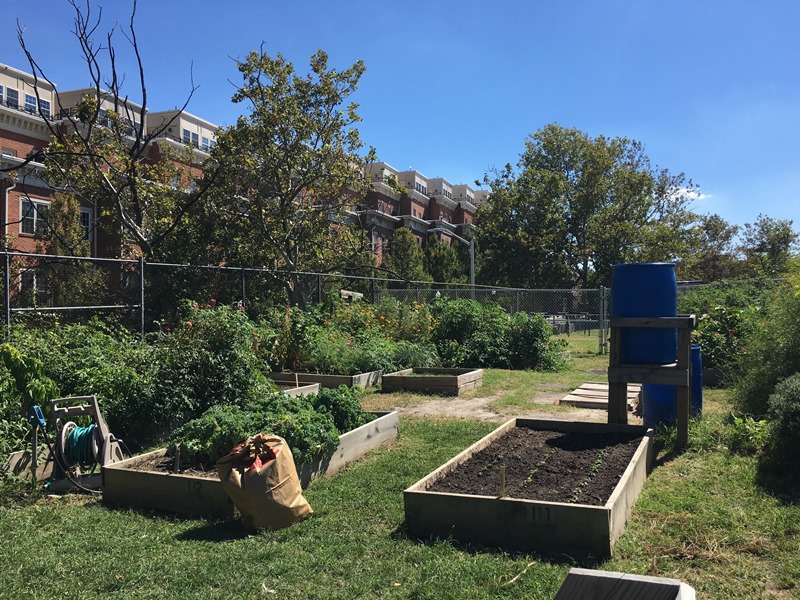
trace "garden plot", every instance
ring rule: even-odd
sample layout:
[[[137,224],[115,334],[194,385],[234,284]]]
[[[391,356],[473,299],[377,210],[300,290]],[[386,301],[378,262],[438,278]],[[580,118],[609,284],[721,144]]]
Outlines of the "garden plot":
[[[642,487],[653,458],[652,431],[639,426],[559,421],[512,419],[404,492],[406,523],[410,534],[417,537],[451,537],[457,540],[528,551],[609,557]]]
[[[293,384],[297,381],[302,382],[315,383],[322,387],[332,388],[336,388],[342,385],[349,387],[358,387],[364,389],[374,386],[381,382],[381,371],[375,371],[350,375],[342,375],[311,373],[297,373],[296,372],[271,372],[266,375],[279,385],[289,384]]]
[[[234,515],[234,507],[218,479],[215,471],[203,472],[191,469],[182,473],[171,473],[173,459],[166,456],[166,448],[158,450],[126,460],[102,469],[103,501],[111,505],[159,510],[178,514],[229,517]],[[399,430],[399,418],[396,412],[372,413],[377,417],[368,423],[341,435],[338,447],[306,464],[296,465],[301,482],[304,488],[315,478],[334,474],[347,464],[361,458],[367,453],[395,440]]]
[[[481,387],[483,383],[483,370],[466,368],[411,368],[384,375],[382,381],[382,390],[387,392],[396,391],[406,391],[422,393],[432,393],[450,395],[456,395]]]

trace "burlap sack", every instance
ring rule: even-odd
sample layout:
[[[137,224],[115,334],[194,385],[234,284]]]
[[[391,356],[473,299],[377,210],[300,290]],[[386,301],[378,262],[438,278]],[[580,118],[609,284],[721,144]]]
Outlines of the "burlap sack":
[[[223,487],[240,513],[245,526],[255,530],[284,528],[303,519],[314,512],[304,497],[291,452],[284,439],[278,436],[260,433],[232,449],[230,454],[220,459],[217,464],[217,471]]]

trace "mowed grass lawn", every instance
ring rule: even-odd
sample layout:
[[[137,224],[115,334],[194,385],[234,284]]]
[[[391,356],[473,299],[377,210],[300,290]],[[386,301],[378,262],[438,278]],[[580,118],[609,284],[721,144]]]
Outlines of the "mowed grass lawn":
[[[41,499],[29,505],[15,505],[6,494],[0,513],[0,598],[23,598],[552,598],[571,565],[679,578],[697,588],[699,598],[800,598],[800,506],[768,495],[755,485],[756,465],[754,457],[731,455],[725,447],[727,401],[725,392],[706,393],[706,419],[692,425],[691,448],[681,454],[669,453],[669,440],[645,487],[611,561],[577,563],[569,556],[547,557],[459,545],[447,540],[431,542],[411,539],[405,534],[402,490],[493,429],[496,424],[476,421],[402,419],[398,443],[374,453],[335,476],[314,482],[305,493],[315,512],[310,519],[281,531],[250,534],[235,521],[173,518],[162,514],[109,508],[93,497],[73,495]]]

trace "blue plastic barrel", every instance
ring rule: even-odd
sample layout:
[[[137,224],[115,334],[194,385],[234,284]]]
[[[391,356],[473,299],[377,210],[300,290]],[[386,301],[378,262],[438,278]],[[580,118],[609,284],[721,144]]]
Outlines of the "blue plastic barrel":
[[[672,385],[650,384],[642,384],[642,414],[643,422],[646,427],[655,427],[659,425],[673,426],[676,422],[677,412],[677,386]]]
[[[611,317],[677,317],[677,284],[674,263],[628,263],[613,265],[611,289]],[[620,332],[620,362],[624,364],[663,364],[675,362],[677,357],[677,329],[652,328],[648,329],[622,328]]]
[[[694,417],[702,417],[703,396],[702,385],[702,364],[701,347],[698,345],[691,345],[691,357],[692,377],[691,388],[692,392],[691,415]]]

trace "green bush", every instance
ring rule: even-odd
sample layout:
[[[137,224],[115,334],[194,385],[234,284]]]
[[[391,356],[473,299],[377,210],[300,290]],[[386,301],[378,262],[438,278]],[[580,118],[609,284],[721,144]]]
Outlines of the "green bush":
[[[198,463],[210,468],[236,445],[259,432],[270,433],[283,437],[291,448],[294,459],[298,465],[313,460],[317,454],[334,449],[339,443],[339,432],[330,413],[316,411],[311,397],[290,398],[281,393],[273,393],[259,399],[245,408],[237,406],[215,406],[210,408],[198,418],[188,422],[181,427],[170,437],[168,449],[171,455],[179,443],[181,447],[182,463]]]
[[[193,303],[184,307],[183,318],[173,331],[159,336],[152,345],[152,358],[157,367],[153,409],[162,428],[153,433],[164,433],[181,422],[198,416],[216,404],[244,406],[275,389],[263,373],[270,367],[260,356],[263,332],[241,310],[225,306],[205,308]]]
[[[779,382],[800,371],[800,293],[800,282],[795,281],[772,291],[770,302],[766,303],[753,324],[753,333],[746,339],[747,359],[739,362],[737,368],[738,374],[733,398],[737,411],[759,417],[766,415],[768,407],[768,399]]]
[[[751,308],[731,308],[723,306],[716,306],[708,312],[699,316],[697,329],[692,333],[693,343],[700,345],[703,363],[703,367],[721,369],[728,374],[747,353],[747,339],[753,331],[757,316],[757,309]]]
[[[157,364],[153,360],[151,349],[124,329],[110,327],[96,320],[86,325],[57,325],[45,330],[37,329],[13,329],[11,338],[23,352],[40,360],[47,375],[56,381],[62,396],[96,395],[111,431],[135,447],[159,416],[153,412]]]
[[[470,300],[461,299],[453,301],[441,300],[434,303],[433,314],[435,321],[433,339],[443,365],[455,367],[487,367],[550,370],[557,370],[564,365],[564,344],[553,338],[551,329],[541,315],[529,315],[525,313],[516,313],[513,317],[509,316],[501,306],[493,303],[483,304]]]
[[[372,420],[374,416],[364,411],[361,406],[358,389],[340,385],[337,389],[322,388],[317,395],[311,395],[310,399],[313,407],[317,412],[330,414],[339,433],[349,432]]]
[[[768,401],[768,420],[770,424],[764,456],[764,462],[778,470],[785,471],[796,476],[800,475],[800,463],[798,463],[796,454],[800,446],[800,371],[780,382]]]
[[[566,363],[565,356],[566,340],[558,340],[553,337],[551,325],[547,323],[543,316],[538,314],[533,315],[523,312],[513,314],[508,334],[509,360],[512,369],[535,369],[543,371],[556,371],[562,369]]]

